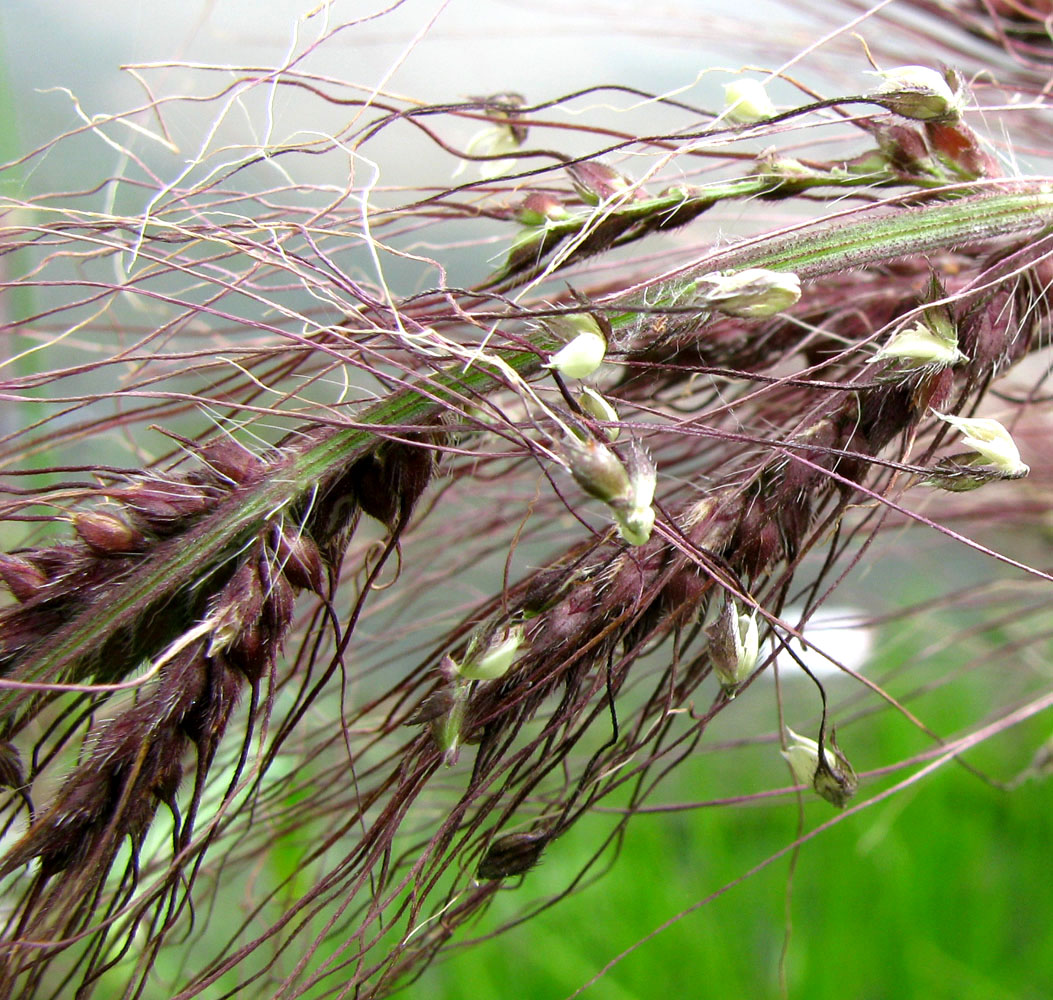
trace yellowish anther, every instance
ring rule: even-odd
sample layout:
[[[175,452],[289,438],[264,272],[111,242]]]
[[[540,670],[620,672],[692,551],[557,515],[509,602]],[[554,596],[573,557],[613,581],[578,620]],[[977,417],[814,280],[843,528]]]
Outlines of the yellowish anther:
[[[699,296],[706,304],[727,314],[745,318],[761,318],[771,316],[793,305],[801,298],[800,278],[793,272],[779,272],[767,269],[755,268],[729,273],[712,272],[697,279],[696,285]]]
[[[465,151],[472,156],[511,156],[521,147],[519,136],[514,128],[508,125],[498,124],[484,128],[475,134],[469,141]],[[457,177],[467,169],[469,162],[477,163],[479,175],[484,179],[491,179],[499,177],[508,172],[515,164],[514,159],[461,160],[453,176]]]
[[[650,539],[655,520],[655,513],[652,506],[632,508],[626,511],[614,511],[614,517],[619,535],[626,543],[635,546],[644,545]]]
[[[495,680],[505,675],[512,665],[518,652],[524,641],[523,626],[516,625],[509,628],[502,636],[495,638],[485,650],[478,654],[470,653],[466,658],[465,662],[457,666],[457,671],[461,677],[470,680]]]
[[[761,82],[752,78],[742,77],[724,85],[725,109],[723,117],[735,124],[752,124],[774,117],[778,112]]]
[[[932,411],[937,417],[959,430],[963,436],[963,443],[977,453],[977,463],[991,466],[1004,478],[1023,478],[1031,470],[1021,459],[1018,448],[1008,430],[999,422],[991,418],[966,418]]]
[[[759,632],[756,612],[749,614],[739,613],[734,600],[728,597],[719,618],[705,630],[709,638],[711,664],[723,687],[732,690],[748,678],[755,668],[759,655]]]
[[[629,488],[624,499],[611,504],[616,524],[621,538],[631,545],[638,546],[644,544],[649,540],[655,521],[655,513],[652,506],[657,482],[657,471],[652,459],[639,442],[633,441],[630,447],[627,464]]]
[[[923,323],[918,323],[896,333],[868,362],[894,361],[906,368],[917,368],[932,367],[936,368],[951,367],[969,359],[958,348],[957,339],[952,328],[949,336]]]
[[[585,312],[552,319],[548,324],[557,334],[571,338],[568,343],[551,357],[546,367],[552,368],[567,377],[581,379],[593,374],[604,360],[607,347],[607,341],[596,319]]]
[[[921,121],[955,120],[959,118],[965,102],[965,93],[962,89],[953,90],[944,75],[928,67],[913,65],[908,65],[880,72],[883,81],[873,94],[884,107],[904,117]]]
[[[579,398],[579,403],[584,411],[596,419],[607,422],[616,423],[619,419],[617,412],[611,403],[597,392],[588,386],[582,386]],[[604,429],[609,440],[614,441],[618,438],[620,431],[619,427],[614,426]]]
[[[837,746],[832,736],[825,741],[823,761],[820,762],[818,742],[800,735],[787,727],[787,732],[790,738],[786,749],[779,751],[789,765],[795,781],[798,785],[811,786],[816,793],[841,809],[857,790],[858,782],[856,775],[847,759]]]
[[[582,333],[552,356],[547,366],[558,371],[564,376],[579,379],[584,378],[594,373],[602,363],[606,352],[606,341],[602,336],[590,333]]]

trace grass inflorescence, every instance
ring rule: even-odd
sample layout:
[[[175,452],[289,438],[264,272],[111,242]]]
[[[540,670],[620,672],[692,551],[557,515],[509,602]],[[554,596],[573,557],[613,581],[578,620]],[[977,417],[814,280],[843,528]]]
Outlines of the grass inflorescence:
[[[655,94],[630,94],[684,121],[662,134],[639,134],[560,112],[629,91],[609,86],[535,105],[514,94],[429,105],[310,74],[296,59],[270,73],[201,74],[201,93],[166,97],[84,126],[24,159],[100,134],[135,168],[80,192],[5,198],[4,242],[25,266],[13,283],[36,300],[9,335],[18,350],[1,387],[21,426],[0,440],[5,498],[0,576],[11,598],[0,611],[0,774],[6,891],[0,996],[60,995],[75,982],[78,996],[384,996],[417,974],[507,889],[530,877],[578,821],[615,802],[616,821],[555,899],[599,873],[663,781],[775,673],[803,673],[815,696],[776,689],[767,728],[738,736],[782,752],[789,769],[740,792],[743,803],[795,789],[856,812],[894,761],[870,759],[852,744],[852,721],[880,708],[898,712],[929,748],[910,761],[920,776],[1047,707],[1053,697],[1037,675],[964,735],[942,734],[896,690],[855,674],[854,697],[832,705],[824,682],[797,651],[806,622],[844,579],[880,561],[883,539],[911,529],[941,532],[1035,586],[1049,586],[1049,572],[970,534],[970,517],[1027,527],[1049,496],[1039,457],[1016,446],[1040,420],[1044,370],[1022,392],[1005,381],[1049,347],[1053,180],[1012,170],[972,112],[977,98],[957,72],[905,66],[859,94],[804,94],[798,107],[755,104],[716,111]],[[323,128],[251,148],[212,141],[236,100],[249,107],[270,86],[307,93]],[[450,183],[388,187],[371,151],[393,134],[467,164]],[[180,163],[166,121],[186,104],[210,109],[209,139]],[[351,158],[348,184],[299,182],[298,169]],[[720,241],[706,224],[731,206],[750,227],[749,238]],[[1045,642],[1040,630],[1008,641],[1018,651]],[[808,148],[812,125],[838,134]]]

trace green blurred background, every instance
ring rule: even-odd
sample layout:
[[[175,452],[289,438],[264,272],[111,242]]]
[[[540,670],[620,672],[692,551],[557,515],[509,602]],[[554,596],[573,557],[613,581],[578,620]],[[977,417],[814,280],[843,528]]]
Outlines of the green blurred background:
[[[906,996],[936,1000],[1045,1000],[1053,995],[1053,894],[1050,875],[1053,814],[1049,781],[1024,779],[1012,792],[994,788],[952,763],[888,800],[854,815],[802,846],[793,874],[786,856],[642,943],[584,994],[602,998],[780,997],[780,953],[786,943],[785,976],[789,997],[813,1000],[885,1000]],[[614,869],[594,885],[501,937],[463,950],[435,965],[409,993],[413,997],[563,998],[591,979],[599,969],[674,916],[733,881],[794,840],[798,807],[785,799],[779,804],[731,806],[634,818]],[[475,930],[483,934],[499,914],[512,915],[528,896],[559,892],[599,843],[609,825],[600,816],[583,822],[552,847],[539,867],[506,892]],[[665,788],[663,802],[685,802],[736,795],[758,786],[757,772],[774,773],[752,752],[707,754],[679,769]],[[919,748],[900,718],[883,713],[851,727],[840,742],[857,759],[899,761]],[[965,757],[994,776],[1009,777],[1026,768],[1026,750],[1048,737],[1049,715],[1037,717]],[[938,716],[949,729],[975,721],[976,702],[984,693],[974,688],[957,700],[941,692]],[[830,819],[836,811],[823,801],[805,803],[806,830]],[[869,798],[883,783],[864,780],[859,799]]]

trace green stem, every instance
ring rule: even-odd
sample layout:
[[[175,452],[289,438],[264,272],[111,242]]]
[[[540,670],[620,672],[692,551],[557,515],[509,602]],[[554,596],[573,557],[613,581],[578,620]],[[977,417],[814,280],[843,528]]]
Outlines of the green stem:
[[[800,230],[714,255],[704,266],[692,272],[759,267],[796,272],[801,278],[814,278],[826,274],[998,238],[1006,238],[1053,226],[1053,182],[1013,182],[1013,190],[998,189],[949,201],[891,210],[887,207],[861,212],[856,208],[843,220],[812,223]]]
[[[665,306],[681,305],[690,298],[693,279],[707,273],[759,268],[795,273],[801,278],[814,279],[825,275],[995,239],[1006,239],[1053,228],[1053,182],[1013,182],[1013,190],[998,189],[949,201],[897,209],[892,202],[869,210],[851,209],[841,220],[834,216],[811,222],[779,236],[761,236],[712,254],[676,275],[651,286],[645,298],[637,296],[631,304],[657,310]],[[609,316],[615,329],[638,320],[639,311]],[[642,351],[647,345],[642,343],[635,348]]]

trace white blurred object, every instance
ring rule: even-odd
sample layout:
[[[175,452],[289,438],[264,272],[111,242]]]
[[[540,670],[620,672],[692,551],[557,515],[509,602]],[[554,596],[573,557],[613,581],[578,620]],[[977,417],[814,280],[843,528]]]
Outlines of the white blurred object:
[[[821,679],[844,674],[834,661],[854,672],[863,672],[872,652],[875,636],[873,628],[865,624],[867,617],[862,608],[849,606],[825,605],[814,613],[805,625],[803,634],[810,645],[806,646],[795,639],[788,643],[790,647],[816,677]],[[782,677],[805,676],[796,659],[781,647],[776,661]],[[796,625],[803,609],[791,607],[784,611],[782,617],[788,624]]]

